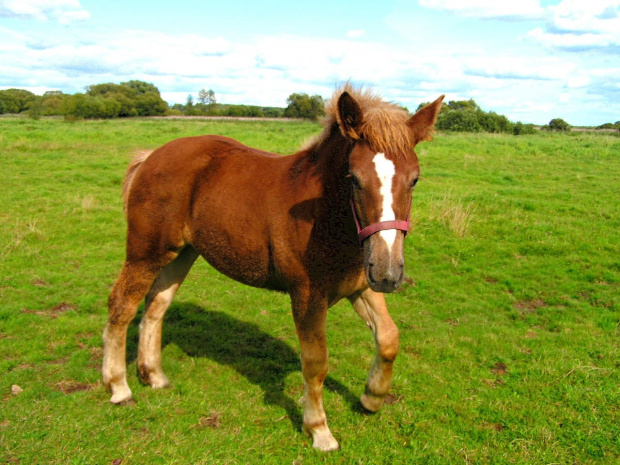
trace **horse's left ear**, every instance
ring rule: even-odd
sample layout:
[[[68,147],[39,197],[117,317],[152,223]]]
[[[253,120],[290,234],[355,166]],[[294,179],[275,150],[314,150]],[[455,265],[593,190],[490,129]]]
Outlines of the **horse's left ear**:
[[[361,108],[349,93],[345,91],[341,95],[338,100],[338,122],[342,132],[345,136],[355,140],[360,139],[360,129],[363,119]]]
[[[414,140],[416,145],[422,141],[430,141],[434,130],[434,126],[438,115],[441,109],[443,100],[446,95],[442,95],[438,99],[422,108],[418,111],[409,119],[408,124],[414,135]]]

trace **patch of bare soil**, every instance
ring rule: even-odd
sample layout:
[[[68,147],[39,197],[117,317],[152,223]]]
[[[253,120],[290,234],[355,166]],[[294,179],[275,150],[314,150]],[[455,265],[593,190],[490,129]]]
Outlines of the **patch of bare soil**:
[[[61,314],[68,311],[78,309],[75,305],[64,302],[62,302],[57,305],[49,309],[39,310],[34,310],[26,308],[22,309],[21,313],[31,314],[48,317],[52,319],[56,318]]]
[[[93,384],[81,383],[77,381],[71,380],[67,380],[59,382],[55,385],[56,389],[65,394],[72,394],[76,392],[85,391],[90,391],[94,389],[97,384]]]
[[[540,299],[530,300],[519,301],[514,304],[514,308],[518,310],[522,313],[531,313],[535,311],[539,308],[545,307],[546,306],[545,302]]]

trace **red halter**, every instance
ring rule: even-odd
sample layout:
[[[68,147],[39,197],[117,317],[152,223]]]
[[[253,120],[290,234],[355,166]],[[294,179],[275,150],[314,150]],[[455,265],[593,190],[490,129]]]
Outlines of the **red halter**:
[[[351,207],[357,230],[360,245],[368,237],[382,230],[395,229],[404,231],[405,236],[410,229],[410,208],[406,221],[400,220],[385,221],[372,224],[363,228],[361,228],[359,220],[352,197],[350,199]]]

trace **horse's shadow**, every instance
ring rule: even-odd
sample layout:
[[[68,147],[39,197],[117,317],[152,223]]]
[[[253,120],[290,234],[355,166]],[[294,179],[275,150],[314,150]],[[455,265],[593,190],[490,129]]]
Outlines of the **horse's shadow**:
[[[260,386],[264,393],[264,401],[266,405],[277,405],[284,409],[294,427],[300,429],[302,425],[301,406],[285,393],[285,379],[289,374],[300,370],[300,355],[284,342],[264,332],[255,324],[238,320],[223,312],[209,311],[190,303],[180,303],[172,305],[165,318],[162,335],[162,348],[170,344],[175,344],[188,355],[194,357],[206,357],[218,363],[231,367],[253,384]],[[348,388],[329,375],[325,381],[325,388],[342,396],[349,403],[351,410],[359,412],[364,412],[358,399]],[[141,315],[131,325],[128,336],[128,357],[132,361],[137,358],[138,325]]]

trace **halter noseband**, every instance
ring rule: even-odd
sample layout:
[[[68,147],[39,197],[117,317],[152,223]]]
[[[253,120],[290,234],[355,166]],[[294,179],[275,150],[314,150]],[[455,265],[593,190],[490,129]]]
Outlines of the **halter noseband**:
[[[357,230],[360,245],[368,237],[380,231],[384,230],[395,229],[403,231],[406,236],[410,228],[410,209],[406,220],[396,220],[377,222],[363,228],[361,228],[360,223],[353,200],[352,195],[350,198],[350,203]]]

